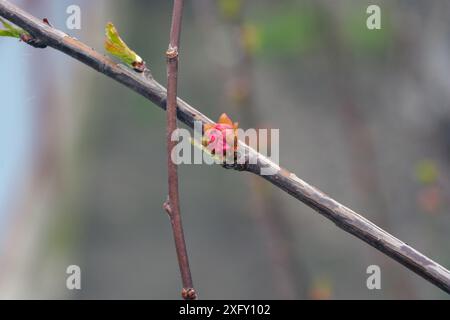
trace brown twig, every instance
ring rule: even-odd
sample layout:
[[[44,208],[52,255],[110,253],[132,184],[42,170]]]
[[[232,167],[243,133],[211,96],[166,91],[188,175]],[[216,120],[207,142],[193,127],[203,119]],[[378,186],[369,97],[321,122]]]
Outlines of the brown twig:
[[[247,153],[245,157],[248,163],[253,163],[237,169],[245,170],[261,176],[274,185],[307,205],[328,219],[334,222],[338,227],[364,241],[381,252],[392,258],[422,277],[448,293],[450,293],[450,271],[402,241],[398,239],[352,210],[346,207],[285,169],[281,168],[264,156],[248,146],[244,142],[239,141],[241,149]],[[167,96],[166,89],[160,84],[147,72],[139,74],[123,65],[119,65],[90,47],[56,29],[50,27],[6,0],[0,0],[0,16],[18,25],[34,36],[45,41],[48,46],[63,52],[81,62],[124,85],[148,99],[165,110]],[[204,125],[213,123],[209,118],[181,99],[177,99],[177,118],[189,126],[193,127],[195,121],[201,121]],[[261,175],[261,168],[269,168],[274,171],[274,175]]]
[[[174,238],[183,287],[182,294],[183,299],[188,300],[193,300],[197,298],[193,285],[182,224],[180,210],[177,166],[172,159],[172,151],[175,147],[177,142],[171,138],[173,134],[177,129],[177,88],[178,66],[178,54],[180,39],[183,4],[183,0],[174,0],[169,46],[166,53],[167,67],[167,155],[168,177],[168,191],[169,195],[168,200],[164,203],[164,207],[170,217]]]

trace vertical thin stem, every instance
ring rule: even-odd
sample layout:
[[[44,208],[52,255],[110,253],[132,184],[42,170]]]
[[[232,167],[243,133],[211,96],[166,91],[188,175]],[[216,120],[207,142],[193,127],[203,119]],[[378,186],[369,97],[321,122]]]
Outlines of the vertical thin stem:
[[[178,53],[180,37],[183,4],[183,0],[174,0],[174,2],[169,46],[166,53],[167,63],[167,73],[168,77],[167,86],[167,150],[168,180],[169,195],[168,200],[164,203],[164,207],[169,215],[172,227],[177,255],[183,285],[182,296],[184,300],[193,300],[197,298],[193,285],[188,258],[180,212],[178,184],[178,178],[177,165],[172,161],[171,152],[177,143],[171,139],[172,135],[177,128],[177,87],[178,65]]]

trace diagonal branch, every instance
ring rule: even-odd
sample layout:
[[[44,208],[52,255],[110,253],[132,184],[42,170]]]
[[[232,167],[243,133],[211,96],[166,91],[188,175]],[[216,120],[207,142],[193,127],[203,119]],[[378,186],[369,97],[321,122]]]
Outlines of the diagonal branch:
[[[172,227],[177,255],[183,285],[182,294],[183,299],[188,300],[193,300],[197,298],[193,285],[184,235],[180,211],[177,164],[172,160],[172,151],[176,146],[176,140],[172,140],[172,136],[177,128],[177,91],[178,69],[178,54],[180,38],[183,4],[183,0],[174,0],[171,30],[170,33],[170,41],[168,49],[166,53],[168,82],[167,83],[167,154],[168,176],[169,197],[164,207],[169,215]]]
[[[249,163],[257,163],[240,168],[261,176],[272,184],[296,198],[336,224],[340,228],[362,240],[397,261],[446,292],[450,294],[450,271],[363,217],[297,177],[296,175],[282,168],[243,143],[239,142],[243,150],[248,151],[247,159]],[[166,109],[167,90],[155,80],[149,72],[138,73],[114,62],[83,43],[49,26],[5,0],[0,0],[0,15],[19,26],[50,47],[59,50],[124,85],[148,99],[161,108]],[[213,123],[210,119],[181,99],[177,99],[177,118],[192,128],[195,121],[200,121],[204,124]],[[272,175],[261,175],[261,168],[273,169],[276,173]]]

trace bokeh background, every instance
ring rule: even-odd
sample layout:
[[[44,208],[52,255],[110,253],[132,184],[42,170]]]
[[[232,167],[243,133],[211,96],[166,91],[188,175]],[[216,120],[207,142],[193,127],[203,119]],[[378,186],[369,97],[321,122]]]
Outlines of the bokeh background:
[[[450,267],[450,170],[450,1],[397,0],[393,1],[366,0],[192,0],[186,2],[182,36],[179,95],[214,120],[224,111],[244,128],[280,128],[280,164],[437,261]],[[14,39],[0,38],[0,298],[46,298],[89,299],[96,298],[179,299],[180,281],[170,224],[161,204],[166,199],[165,113],[137,94],[55,50],[37,50]],[[449,299],[446,294],[366,244],[344,232],[311,209],[277,189],[249,175],[206,165],[185,165],[180,168],[181,207],[194,282],[201,299]],[[38,17],[46,17],[57,27],[103,52],[104,25],[112,20],[127,43],[146,60],[155,78],[165,85],[166,79],[164,53],[167,47],[172,1],[64,0],[14,0],[16,4]],[[382,30],[371,31],[366,28],[366,8],[373,3],[382,8]],[[66,268],[73,263],[82,269],[82,291],[66,289]],[[67,5],[78,4],[82,11],[82,30],[66,30]],[[382,290],[367,290],[367,266],[379,264],[382,274]]]

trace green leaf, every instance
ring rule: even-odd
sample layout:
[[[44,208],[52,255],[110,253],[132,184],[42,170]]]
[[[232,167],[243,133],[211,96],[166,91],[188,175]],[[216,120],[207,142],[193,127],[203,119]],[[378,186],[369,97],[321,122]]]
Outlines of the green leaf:
[[[6,30],[0,30],[0,36],[7,37],[15,37],[14,33],[10,32],[12,31]]]
[[[0,21],[3,26],[6,30],[2,29],[0,31],[0,36],[8,37],[19,38],[20,40],[21,35],[26,34],[26,30],[25,32],[23,29],[16,27],[15,27],[7,22],[1,18],[0,17]]]
[[[136,70],[142,72],[145,68],[145,64],[141,57],[128,47],[126,43],[122,40],[117,30],[113,24],[110,22],[106,25],[105,32],[106,38],[104,44],[107,51],[118,58],[123,62],[128,65],[132,67]]]
[[[0,22],[3,24],[4,28],[8,29],[12,29],[14,27],[3,19],[1,18],[0,17]]]

